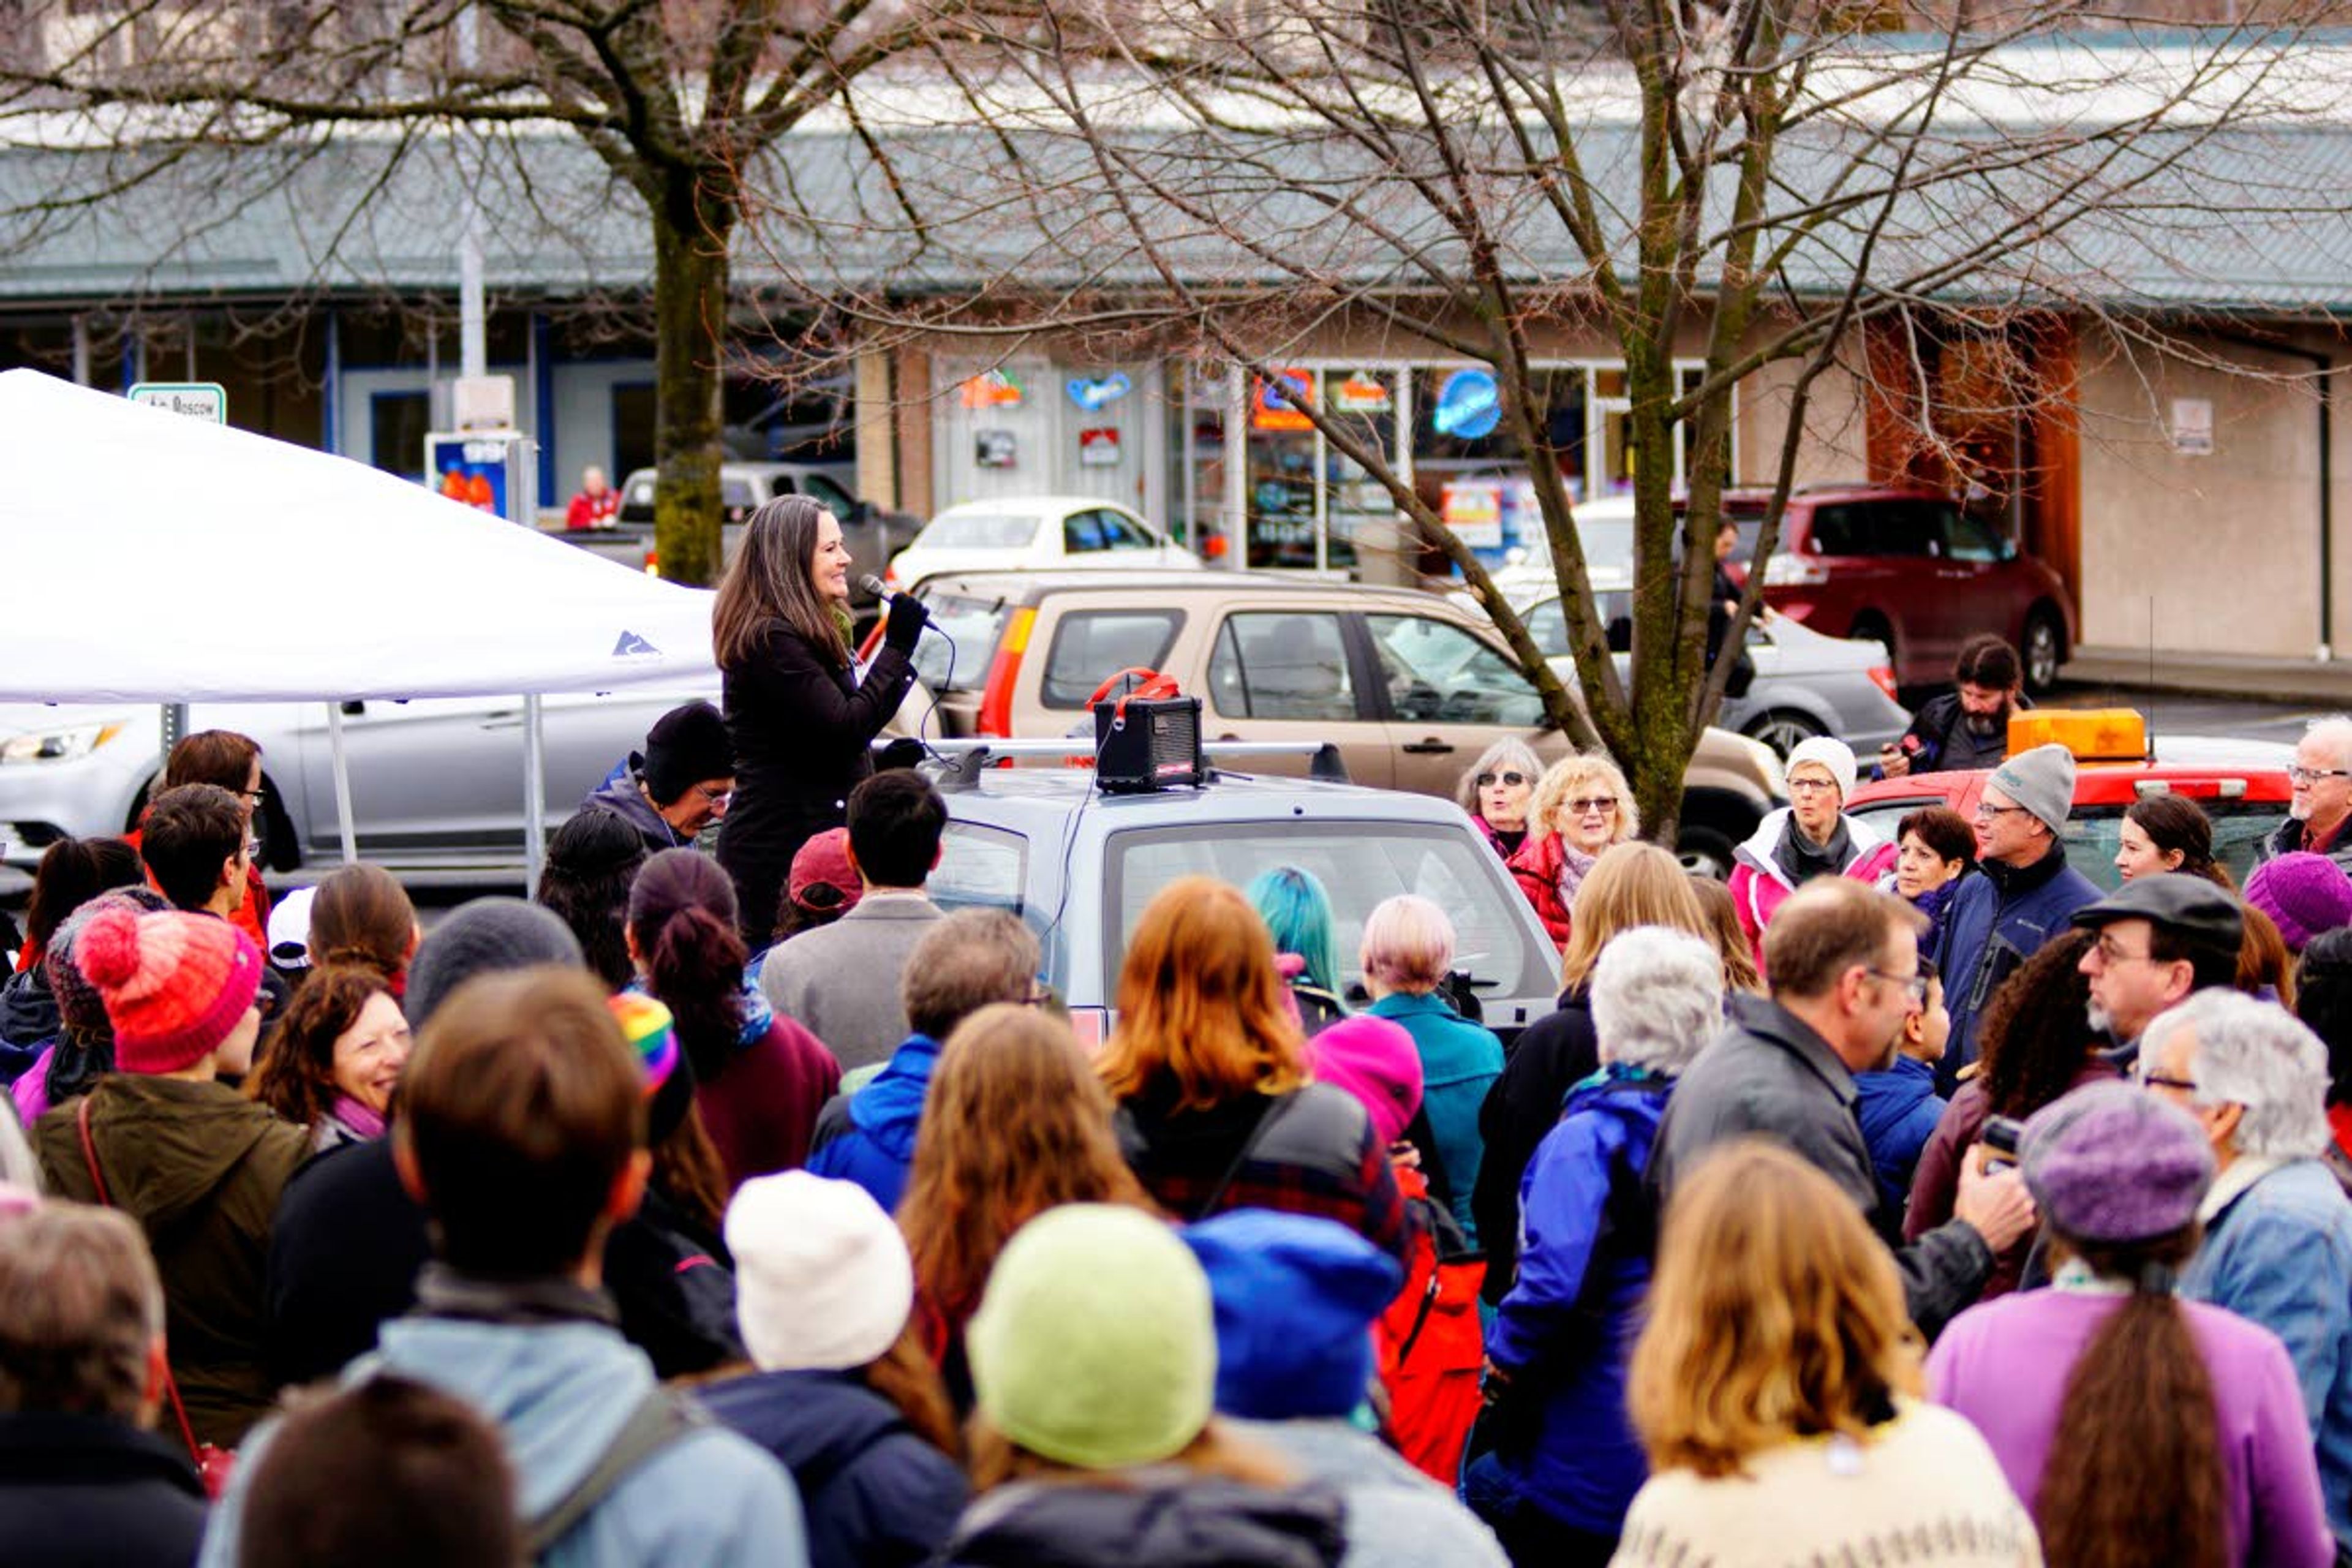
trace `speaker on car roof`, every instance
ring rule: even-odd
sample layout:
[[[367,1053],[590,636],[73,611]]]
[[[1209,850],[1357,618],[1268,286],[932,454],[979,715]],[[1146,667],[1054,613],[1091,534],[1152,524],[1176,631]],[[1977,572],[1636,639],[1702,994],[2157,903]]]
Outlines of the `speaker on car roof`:
[[[1146,669],[1120,671],[1097,689],[1093,701],[1097,745],[1096,764],[1097,787],[1107,793],[1139,793],[1201,784],[1206,774],[1201,742],[1201,705],[1198,698],[1181,696],[1172,679]],[[1130,678],[1142,678],[1139,685],[1115,700],[1106,700],[1111,688]]]

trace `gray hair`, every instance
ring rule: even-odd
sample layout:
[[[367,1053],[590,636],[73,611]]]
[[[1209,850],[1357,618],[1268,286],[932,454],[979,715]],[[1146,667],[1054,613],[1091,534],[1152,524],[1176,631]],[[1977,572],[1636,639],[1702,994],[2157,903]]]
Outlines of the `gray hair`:
[[[2352,768],[2352,716],[2337,712],[2314,720],[2305,726],[2305,738],[2333,743],[2339,767]]]
[[[1661,926],[1643,926],[1620,932],[1605,944],[1592,973],[1591,1000],[1601,1060],[1677,1075],[1723,1026],[1724,969],[1715,947],[1687,932]]]
[[[2243,1112],[2231,1146],[2239,1155],[2284,1158],[2317,1156],[2330,1139],[2325,1107],[2328,1079],[2326,1047],[2315,1034],[2279,1005],[2225,989],[2204,989],[2153,1019],[2142,1036],[2143,1070],[2149,1052],[2189,1032],[2196,1044],[2187,1076],[2196,1084],[2189,1103],[2200,1108],[2237,1104]]]
[[[1516,770],[1525,774],[1531,790],[1545,772],[1543,763],[1530,746],[1518,737],[1507,737],[1491,744],[1458,778],[1455,798],[1465,813],[1475,817],[1478,815],[1479,799],[1475,780],[1480,773]]]
[[[911,1028],[941,1043],[965,1017],[993,1003],[1022,1003],[1029,998],[1040,964],[1040,943],[1020,918],[1002,909],[969,909],[953,911],[934,922],[911,950],[901,979],[900,997]]]

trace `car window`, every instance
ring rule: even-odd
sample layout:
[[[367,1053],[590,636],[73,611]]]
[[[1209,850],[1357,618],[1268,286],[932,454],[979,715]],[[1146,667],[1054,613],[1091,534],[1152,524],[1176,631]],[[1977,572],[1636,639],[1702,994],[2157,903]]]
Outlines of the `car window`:
[[[1336,948],[1348,985],[1361,979],[1357,963],[1364,920],[1380,902],[1401,893],[1419,894],[1446,911],[1456,930],[1455,968],[1470,972],[1488,995],[1546,995],[1556,990],[1558,956],[1549,942],[1530,938],[1512,901],[1517,896],[1498,861],[1471,838],[1439,824],[1316,821],[1217,824],[1208,832],[1200,827],[1140,829],[1114,833],[1105,844],[1108,911],[1118,918],[1105,929],[1105,994],[1114,994],[1126,938],[1152,898],[1178,877],[1204,874],[1242,888],[1262,872],[1285,865],[1304,868],[1321,881],[1332,902]]]
[[[618,515],[621,521],[652,521],[655,514],[656,475],[648,472],[630,478],[625,485]]]
[[[2206,798],[2198,801],[2212,822],[2214,858],[2228,868],[2242,887],[2254,866],[2261,841],[2286,817],[2289,804],[2284,800],[2265,802]],[[2120,886],[2120,879],[2113,862],[2118,848],[2124,805],[2077,805],[2065,826],[2064,849],[2071,866],[2105,890]]]
[[[722,478],[720,485],[722,506],[728,509],[747,510],[759,504],[750,479]]]
[[[1546,601],[1523,618],[1530,637],[1547,658],[1566,657],[1569,652],[1562,600],[1555,598]],[[1603,595],[1599,596],[1604,604],[1614,595]]]
[[[1100,683],[1123,668],[1159,668],[1184,620],[1181,612],[1174,610],[1102,610],[1067,613],[1057,623],[1047,658],[1040,700],[1046,708],[1071,710],[1082,708]]]
[[[925,893],[941,909],[982,908],[1003,910],[1017,915],[1022,912],[1026,882],[1028,842],[1024,835],[992,826],[950,820],[941,841],[940,860],[925,883]]]
[[[1105,510],[1095,514],[1100,519],[1108,547],[1114,550],[1145,550],[1157,548],[1160,542],[1149,530],[1133,520],[1115,511]]]
[[[1238,719],[1353,720],[1360,716],[1339,616],[1327,614],[1249,613],[1229,616],[1219,632],[1209,674],[1212,705],[1219,713]]]
[[[1946,558],[1955,561],[1985,563],[1996,563],[2002,557],[2001,541],[1979,521],[1967,515],[1955,507],[1941,508],[1945,532],[1943,549]]]
[[[1393,615],[1367,616],[1394,717],[1408,722],[1468,723],[1531,728],[1543,723],[1543,702],[1532,685],[1501,653],[1463,628],[1424,616]]]
[[[919,595],[933,626],[946,635],[922,637],[910,659],[918,677],[933,694],[982,689],[1010,606],[1004,598],[925,593]]]
[[[1104,525],[1107,514],[1097,510],[1089,510],[1070,514],[1063,522],[1064,549],[1066,553],[1085,553],[1103,551],[1111,547]]]
[[[937,518],[921,532],[917,542],[924,548],[956,549],[1023,549],[1033,543],[1045,520],[1034,514],[975,512]]]
[[[832,480],[821,475],[808,475],[797,481],[800,491],[817,500],[839,521],[846,521],[856,503],[846,491]]]

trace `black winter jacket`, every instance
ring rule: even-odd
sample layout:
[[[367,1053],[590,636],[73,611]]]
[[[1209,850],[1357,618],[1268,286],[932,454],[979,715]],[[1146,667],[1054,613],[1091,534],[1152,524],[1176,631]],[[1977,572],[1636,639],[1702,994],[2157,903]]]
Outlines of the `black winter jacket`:
[[[849,1372],[791,1371],[757,1373],[702,1387],[698,1397],[717,1419],[771,1452],[792,1471],[802,1500],[812,1568],[908,1568],[928,1562],[948,1538],[970,1495],[966,1479],[958,1465],[914,1432],[896,1407]]]
[[[938,1561],[946,1568],[1334,1568],[1344,1553],[1344,1506],[1338,1495],[1319,1488],[1272,1490],[1195,1476],[1166,1466],[1108,1476],[1099,1481],[1018,1483],[999,1489],[972,1503]]]
[[[1513,1282],[1517,1253],[1520,1187],[1527,1168],[1542,1140],[1559,1121],[1570,1089],[1599,1069],[1597,1038],[1587,992],[1577,988],[1562,994],[1557,1010],[1527,1026],[1510,1051],[1503,1073],[1491,1087],[1479,1112],[1479,1131],[1486,1148],[1472,1195],[1473,1213],[1487,1262],[1482,1296],[1498,1306]]]
[[[11,1568],[185,1568],[194,1562],[205,1526],[205,1500],[199,1479],[179,1446],[109,1417],[37,1412],[0,1415],[0,1559]]]

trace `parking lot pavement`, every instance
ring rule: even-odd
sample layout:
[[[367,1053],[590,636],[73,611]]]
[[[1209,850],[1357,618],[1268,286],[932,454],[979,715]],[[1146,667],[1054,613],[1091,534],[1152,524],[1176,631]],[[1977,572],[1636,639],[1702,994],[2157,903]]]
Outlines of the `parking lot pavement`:
[[[2291,743],[2299,738],[2306,724],[2336,710],[2321,705],[2166,692],[2107,685],[2063,683],[2043,705],[2074,708],[2118,706],[2135,708],[2149,718],[2151,732],[2221,736]]]

